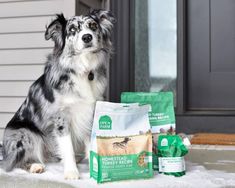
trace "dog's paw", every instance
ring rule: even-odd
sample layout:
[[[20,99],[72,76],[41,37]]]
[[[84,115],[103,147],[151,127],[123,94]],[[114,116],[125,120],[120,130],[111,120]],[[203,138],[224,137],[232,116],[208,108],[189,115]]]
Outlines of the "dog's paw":
[[[66,171],[64,174],[64,178],[68,180],[69,180],[79,179],[79,171],[78,170],[74,170],[72,171]]]
[[[43,164],[39,163],[34,163],[32,164],[31,165],[29,171],[31,173],[43,173],[45,169],[45,166]]]

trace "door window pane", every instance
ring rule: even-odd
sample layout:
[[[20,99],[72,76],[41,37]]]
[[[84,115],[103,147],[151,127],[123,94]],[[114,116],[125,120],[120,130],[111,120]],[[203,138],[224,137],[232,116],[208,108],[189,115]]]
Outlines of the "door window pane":
[[[135,50],[135,91],[173,91],[176,95],[176,70],[176,39],[176,0],[136,0],[135,3]]]

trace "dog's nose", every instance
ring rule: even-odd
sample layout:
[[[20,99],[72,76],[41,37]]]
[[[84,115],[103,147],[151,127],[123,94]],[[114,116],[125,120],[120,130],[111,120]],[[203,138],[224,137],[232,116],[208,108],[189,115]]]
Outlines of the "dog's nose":
[[[85,34],[82,36],[82,40],[86,43],[89,43],[92,39],[92,35],[90,34]]]

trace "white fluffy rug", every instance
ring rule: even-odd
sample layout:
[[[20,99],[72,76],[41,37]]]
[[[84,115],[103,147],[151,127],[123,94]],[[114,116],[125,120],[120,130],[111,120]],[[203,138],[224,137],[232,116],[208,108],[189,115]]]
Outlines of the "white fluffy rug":
[[[35,180],[34,186],[30,186],[31,188],[39,186],[41,180],[48,180],[56,182],[63,183],[70,185],[72,187],[87,188],[85,187],[92,188],[96,187],[103,188],[103,187],[110,188],[118,188],[116,187],[124,188],[134,187],[143,188],[172,188],[198,188],[235,187],[235,174],[218,171],[211,170],[207,170],[202,166],[188,162],[187,163],[187,172],[185,176],[181,177],[175,177],[157,174],[156,173],[152,179],[144,180],[133,180],[116,182],[106,183],[101,185],[97,185],[95,181],[89,178],[89,170],[87,161],[83,161],[78,167],[81,175],[81,179],[77,180],[63,180],[63,167],[61,163],[53,164],[48,164],[44,173],[40,174],[31,174],[21,169],[16,169],[9,173],[7,173],[0,169],[0,176],[1,184],[7,184],[8,186],[13,182],[17,185],[17,178],[25,178],[25,182]],[[4,183],[4,178],[1,179],[1,175],[3,177],[8,177]],[[58,187],[64,188],[62,184]]]

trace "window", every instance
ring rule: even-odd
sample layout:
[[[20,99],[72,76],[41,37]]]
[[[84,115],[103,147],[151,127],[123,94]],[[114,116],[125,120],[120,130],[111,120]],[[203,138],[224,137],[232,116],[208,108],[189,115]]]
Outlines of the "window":
[[[177,36],[176,27],[176,0],[163,0],[136,0],[135,3],[134,34],[134,52],[135,56],[134,60],[135,68],[135,91],[172,91],[176,96],[176,71],[177,73],[176,64],[176,44]]]

